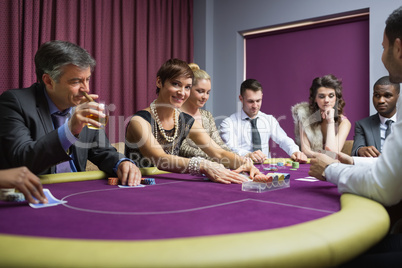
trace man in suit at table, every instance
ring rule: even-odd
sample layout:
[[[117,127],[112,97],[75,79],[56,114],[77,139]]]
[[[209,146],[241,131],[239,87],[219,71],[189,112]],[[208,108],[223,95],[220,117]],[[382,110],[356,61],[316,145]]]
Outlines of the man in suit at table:
[[[371,157],[378,157],[382,151],[382,149],[385,139],[390,133],[392,129],[392,123],[396,121],[397,112],[396,109],[396,104],[399,96],[400,88],[399,83],[391,83],[388,76],[384,76],[378,80],[374,85],[373,94],[373,104],[378,113],[358,121],[355,124],[355,133],[352,151],[352,156]]]
[[[35,64],[38,83],[35,83],[28,88],[7,90],[0,97],[0,169],[25,166],[35,174],[63,173],[64,172],[85,171],[86,163],[88,159],[110,176],[118,176],[122,184],[139,185],[141,178],[141,173],[134,163],[118,152],[110,143],[103,129],[88,129],[87,124],[100,126],[99,122],[89,118],[90,114],[105,118],[104,106],[93,101],[88,102],[83,94],[89,92],[89,82],[91,74],[96,62],[86,50],[72,43],[63,41],[50,41],[41,45],[35,56]],[[91,93],[90,97],[97,99],[97,95]]]

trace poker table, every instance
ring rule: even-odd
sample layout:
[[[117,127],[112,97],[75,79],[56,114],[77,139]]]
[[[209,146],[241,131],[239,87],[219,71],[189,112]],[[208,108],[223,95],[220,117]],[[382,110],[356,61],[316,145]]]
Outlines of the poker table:
[[[108,185],[105,173],[97,171],[47,175],[42,177],[43,184],[56,198],[68,202],[56,206],[34,209],[25,202],[0,202],[0,267],[247,267],[295,267],[306,266],[313,267],[336,266],[357,256],[378,242],[387,234],[389,227],[389,216],[381,204],[368,199],[350,194],[339,195],[335,186],[327,182],[315,181],[308,177],[309,164],[304,164],[294,171],[289,167],[278,167],[279,171],[266,171],[271,167],[275,167],[274,162],[258,166],[265,172],[281,172],[290,174],[289,187],[259,193],[242,191],[242,185],[236,184],[225,185],[209,181],[204,177],[185,174],[144,172],[144,177],[154,178],[157,184],[131,188],[124,188]]]

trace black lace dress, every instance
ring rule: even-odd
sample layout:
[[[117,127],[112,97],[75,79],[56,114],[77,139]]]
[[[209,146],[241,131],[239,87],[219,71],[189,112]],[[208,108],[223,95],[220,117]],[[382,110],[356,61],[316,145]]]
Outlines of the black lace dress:
[[[144,110],[140,110],[132,116],[139,116],[146,120],[151,126],[152,132],[153,135],[164,150],[167,154],[174,155],[179,155],[181,145],[185,139],[188,135],[191,128],[194,122],[194,118],[188,114],[180,112],[179,116],[178,125],[179,128],[177,138],[172,142],[168,142],[162,135],[156,121],[152,117],[150,112]],[[126,157],[132,159],[138,167],[150,167],[154,166],[150,159],[143,157],[139,149],[140,143],[131,143],[126,140],[125,143],[125,153]],[[166,136],[173,137],[175,132],[175,128],[169,130],[165,130]],[[145,141],[146,137],[142,137],[142,142]]]

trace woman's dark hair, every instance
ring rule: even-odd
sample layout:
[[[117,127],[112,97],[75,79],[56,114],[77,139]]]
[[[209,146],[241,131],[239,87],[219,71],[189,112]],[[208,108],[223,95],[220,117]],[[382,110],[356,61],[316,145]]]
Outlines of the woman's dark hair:
[[[186,62],[179,59],[170,59],[164,63],[160,68],[157,73],[157,77],[159,77],[161,81],[162,86],[164,85],[165,81],[175,79],[179,77],[182,77],[194,79],[194,75],[192,70]],[[157,87],[156,92],[158,94],[159,94],[160,88]]]
[[[342,94],[342,81],[333,75],[329,74],[321,77],[318,77],[314,79],[310,88],[309,107],[312,114],[319,110],[319,108],[315,100],[317,95],[318,89],[322,87],[334,89],[336,97],[335,112],[335,120],[337,123],[339,116],[343,114],[343,109],[345,105]]]

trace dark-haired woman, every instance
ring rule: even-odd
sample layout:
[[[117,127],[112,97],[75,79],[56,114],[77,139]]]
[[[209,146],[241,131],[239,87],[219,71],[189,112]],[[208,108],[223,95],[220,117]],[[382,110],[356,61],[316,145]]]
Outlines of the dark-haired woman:
[[[314,78],[310,91],[309,103],[305,102],[299,103],[292,107],[292,113],[295,124],[295,139],[297,144],[301,147],[301,151],[305,153],[308,157],[313,157],[315,152],[322,150],[328,150],[339,153],[342,149],[349,133],[351,126],[350,121],[344,116],[343,111],[345,104],[342,95],[342,82],[332,74],[321,77]]]
[[[245,171],[250,172],[251,179],[260,172],[250,161],[231,152],[226,151],[214,142],[199,123],[195,121],[193,117],[179,110],[190,94],[194,75],[188,64],[182,60],[172,59],[164,63],[157,72],[156,83],[158,97],[151,103],[149,107],[136,113],[131,119],[126,131],[126,140],[125,155],[130,158],[140,167],[146,167],[155,166],[159,169],[172,172],[183,173],[189,173],[193,175],[204,175],[212,181],[223,183],[240,183],[248,179],[238,173]],[[219,159],[219,163],[210,161],[200,157],[185,158],[178,156],[181,144],[188,135],[205,153],[214,159]]]

